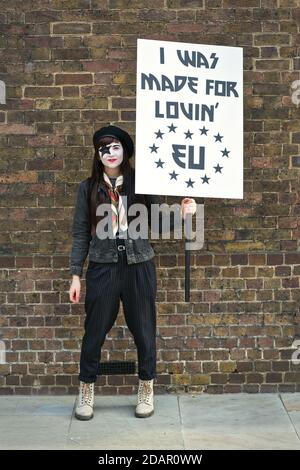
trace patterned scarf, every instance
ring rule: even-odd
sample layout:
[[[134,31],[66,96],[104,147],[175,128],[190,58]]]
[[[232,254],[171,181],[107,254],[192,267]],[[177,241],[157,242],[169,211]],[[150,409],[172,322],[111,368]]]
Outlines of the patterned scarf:
[[[121,230],[126,231],[128,227],[125,209],[123,204],[122,197],[119,192],[122,191],[123,179],[123,175],[118,176],[115,183],[115,187],[113,187],[111,182],[109,178],[105,172],[103,173],[104,180],[107,187],[109,196],[111,201],[112,217],[112,226],[114,237],[115,237],[117,232]]]

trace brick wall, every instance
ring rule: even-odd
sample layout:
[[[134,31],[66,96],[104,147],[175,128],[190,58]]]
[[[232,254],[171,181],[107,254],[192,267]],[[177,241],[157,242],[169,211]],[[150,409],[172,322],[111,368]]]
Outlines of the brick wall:
[[[91,137],[96,128],[113,122],[134,134],[135,124],[135,91],[136,41],[137,37],[244,47],[245,150],[244,155],[245,196],[243,200],[205,199],[205,245],[203,251],[192,254],[191,283],[191,303],[184,303],[184,261],[182,243],[164,241],[155,244],[158,281],[158,371],[157,386],[160,391],[252,392],[300,391],[300,365],[292,363],[293,342],[299,333],[300,268],[299,233],[299,175],[300,111],[292,97],[292,83],[300,79],[300,8],[298,0],[163,0],[59,0],[21,1],[0,1],[0,78],[6,85],[6,103],[0,104],[1,201],[0,205],[1,339],[6,349],[6,363],[0,365],[0,393],[76,393],[79,354],[84,316],[84,305],[70,305],[68,294],[71,277],[68,270],[70,243],[70,226],[73,213],[75,191],[79,182],[89,175],[93,151]],[[116,324],[108,336],[103,349],[103,360],[136,360],[136,352],[121,311]],[[137,376],[103,376],[97,381],[102,393],[133,393],[137,382]]]

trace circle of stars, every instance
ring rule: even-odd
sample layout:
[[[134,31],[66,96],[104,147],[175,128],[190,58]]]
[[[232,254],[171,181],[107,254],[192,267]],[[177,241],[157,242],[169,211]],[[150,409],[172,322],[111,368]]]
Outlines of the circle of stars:
[[[156,142],[159,139],[163,140],[163,136],[167,133],[160,130],[162,129],[158,129],[158,130],[154,132]],[[213,135],[214,143],[218,142],[223,143],[222,140],[225,137],[218,132],[216,135]],[[185,136],[185,140],[189,139],[192,140],[194,133],[188,129],[184,132]],[[157,154],[159,149],[159,145],[158,147],[155,142],[149,148],[151,153]],[[190,178],[185,181],[187,188],[194,188],[195,181]],[[174,169],[169,175],[171,180],[177,181],[177,177],[180,175]],[[201,128],[199,128],[200,134],[208,137],[209,129],[204,126]],[[176,134],[177,127],[173,123],[168,126],[169,131],[168,133],[172,133]],[[229,151],[226,147],[220,151],[223,157],[229,158],[230,149]],[[205,174],[203,177],[200,177],[200,180],[202,180],[202,184],[209,184],[210,177]],[[222,174],[222,170],[224,167],[219,165],[217,162],[217,165],[213,167],[215,171],[215,174],[218,173]],[[159,158],[155,163],[157,168],[165,168],[162,166],[166,163]]]

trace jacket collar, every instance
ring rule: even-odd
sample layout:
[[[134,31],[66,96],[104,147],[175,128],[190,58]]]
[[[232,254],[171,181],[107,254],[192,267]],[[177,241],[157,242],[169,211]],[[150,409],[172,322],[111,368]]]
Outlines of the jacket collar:
[[[98,193],[101,189],[106,191],[106,187],[107,188],[105,184],[104,180],[100,180],[98,184]]]

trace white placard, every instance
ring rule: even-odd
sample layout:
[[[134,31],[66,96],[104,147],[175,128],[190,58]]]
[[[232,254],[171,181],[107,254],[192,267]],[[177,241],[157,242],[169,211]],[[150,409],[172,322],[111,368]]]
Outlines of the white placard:
[[[137,39],[137,103],[136,126],[136,193],[149,194],[227,198],[243,198],[243,48],[152,40]]]

